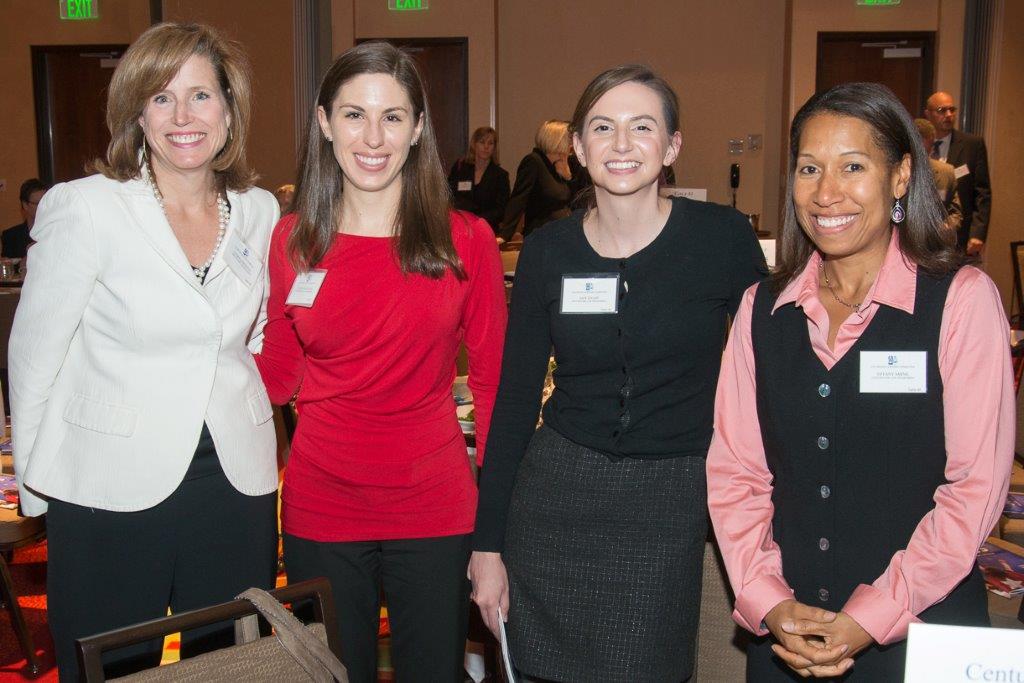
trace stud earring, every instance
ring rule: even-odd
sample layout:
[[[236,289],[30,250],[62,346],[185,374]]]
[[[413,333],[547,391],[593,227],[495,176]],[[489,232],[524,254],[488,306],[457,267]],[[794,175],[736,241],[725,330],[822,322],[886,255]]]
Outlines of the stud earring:
[[[891,213],[891,219],[894,224],[900,224],[905,220],[906,216],[905,211],[901,204],[900,199],[896,197],[895,203],[892,208]]]

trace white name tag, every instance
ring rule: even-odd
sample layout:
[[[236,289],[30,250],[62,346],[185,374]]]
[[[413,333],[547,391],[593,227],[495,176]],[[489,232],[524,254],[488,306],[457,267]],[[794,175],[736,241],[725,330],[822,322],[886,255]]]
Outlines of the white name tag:
[[[595,273],[591,274],[570,274],[562,276],[562,286],[560,312],[567,314],[602,314],[617,313],[618,303],[618,291],[619,275],[614,273]]]
[[[952,626],[921,623],[910,623],[907,643],[905,683],[989,682],[1021,680],[1022,658],[1024,651],[1024,630],[1016,629]]]
[[[286,305],[291,305],[305,307],[312,307],[316,297],[324,281],[327,271],[325,270],[314,270],[304,273],[298,273],[293,283],[292,287],[286,300]]]
[[[927,388],[927,351],[861,351],[860,356],[860,393],[925,393]]]
[[[969,174],[970,170],[966,164],[964,164],[959,166],[954,169],[954,174],[956,179],[959,179]]]
[[[457,191],[459,192],[472,191],[472,185],[471,181],[460,181],[457,185]]]
[[[256,276],[260,269],[261,261],[256,253],[252,251],[238,235],[234,233],[228,243],[225,258],[229,267],[239,279],[249,286],[253,285]]]

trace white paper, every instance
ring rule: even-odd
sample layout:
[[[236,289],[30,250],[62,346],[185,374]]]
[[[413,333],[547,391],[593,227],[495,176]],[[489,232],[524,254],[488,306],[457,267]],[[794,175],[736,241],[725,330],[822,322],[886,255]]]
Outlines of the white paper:
[[[460,181],[457,185],[457,192],[472,191],[472,185],[471,181]]]
[[[328,272],[323,270],[314,270],[304,273],[298,273],[292,287],[286,300],[286,305],[291,305],[311,308]]]
[[[502,652],[502,658],[505,670],[506,679],[508,683],[516,683],[515,671],[508,645],[505,624],[500,606],[497,610],[500,633],[500,644]]]
[[[768,268],[773,269],[776,263],[776,239],[760,239],[759,242],[765,257]]]
[[[904,683],[943,683],[983,681],[1024,681],[1024,629],[1008,629],[954,626],[919,623],[910,623]]]
[[[860,393],[925,393],[927,388],[927,351],[861,351],[860,356]]]
[[[249,248],[237,233],[233,233],[229,240],[225,254],[225,258],[229,267],[239,279],[249,286],[253,284],[256,276],[260,269],[261,262],[257,254]]]
[[[571,314],[604,314],[617,313],[618,274],[589,276],[583,275],[573,276],[567,275],[562,277],[562,286],[560,312]]]
[[[969,174],[970,170],[966,164],[964,164],[959,166],[954,169],[954,174],[956,179],[959,179]]]

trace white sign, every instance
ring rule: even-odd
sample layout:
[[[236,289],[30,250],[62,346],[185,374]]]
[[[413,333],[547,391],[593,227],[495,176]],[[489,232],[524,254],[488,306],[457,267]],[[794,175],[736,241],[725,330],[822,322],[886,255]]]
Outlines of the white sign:
[[[774,269],[776,262],[776,239],[758,239],[759,243],[764,254],[768,268],[770,269]]]
[[[690,188],[668,187],[664,187],[660,189],[660,194],[667,197],[671,196],[682,197],[699,201],[707,201],[707,188]]]
[[[1024,681],[1024,629],[1005,629],[912,623],[909,627],[906,667],[904,683],[943,683]]]

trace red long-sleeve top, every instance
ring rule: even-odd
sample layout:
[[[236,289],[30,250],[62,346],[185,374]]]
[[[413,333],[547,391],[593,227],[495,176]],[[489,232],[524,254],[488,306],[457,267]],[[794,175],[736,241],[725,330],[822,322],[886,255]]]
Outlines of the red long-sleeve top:
[[[473,528],[477,495],[451,393],[459,344],[465,342],[469,359],[469,384],[474,396],[478,461],[482,462],[499,373],[507,313],[500,259],[489,224],[470,214],[451,212],[452,240],[468,277],[462,281],[450,272],[438,279],[401,272],[391,239],[339,234],[317,269],[327,273],[311,308],[285,304],[296,275],[287,255],[287,239],[297,221],[294,215],[285,216],[275,228],[269,259],[270,292],[262,352],[255,357],[272,402],[282,405],[295,395],[300,417],[293,441],[282,494],[282,526],[288,534],[326,542],[430,537],[469,533]]]

